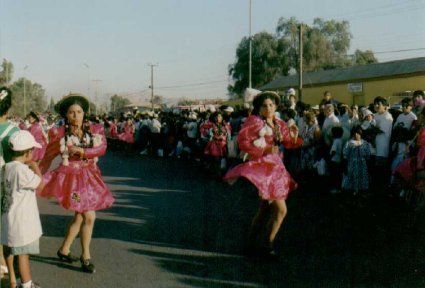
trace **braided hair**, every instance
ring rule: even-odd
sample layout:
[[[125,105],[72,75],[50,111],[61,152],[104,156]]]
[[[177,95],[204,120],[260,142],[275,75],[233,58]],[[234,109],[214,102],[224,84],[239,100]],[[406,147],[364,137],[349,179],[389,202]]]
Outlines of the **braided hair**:
[[[90,123],[86,117],[85,115],[84,118],[82,126],[82,138],[78,139],[80,140],[80,144],[78,146],[82,148],[92,148],[93,146],[93,136],[90,130]],[[72,135],[76,136],[71,132],[70,126],[68,122],[68,120],[65,116],[64,121],[65,119],[65,142],[66,144]],[[88,142],[83,140],[87,139],[85,137],[87,134],[89,139],[90,139],[88,143],[86,143]]]

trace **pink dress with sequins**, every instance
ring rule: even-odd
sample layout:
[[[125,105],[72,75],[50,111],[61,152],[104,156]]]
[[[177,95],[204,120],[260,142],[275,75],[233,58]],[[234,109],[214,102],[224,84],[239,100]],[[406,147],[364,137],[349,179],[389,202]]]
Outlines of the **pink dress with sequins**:
[[[33,135],[35,139],[42,147],[43,148],[34,148],[32,156],[34,161],[38,161],[43,159],[46,149],[48,143],[42,127],[40,123],[36,122],[35,121],[28,129],[29,132]]]
[[[266,125],[264,120],[257,116],[250,116],[245,123],[238,135],[238,143],[240,150],[249,154],[249,161],[240,164],[228,171],[224,177],[225,182],[232,184],[240,177],[245,177],[257,187],[259,196],[264,200],[274,201],[272,200],[286,199],[289,193],[293,190],[297,188],[297,184],[288,172],[283,164],[281,156],[276,154],[265,154],[263,148],[256,147],[253,142],[258,139],[260,130]],[[282,144],[287,148],[295,148],[302,146],[302,141],[299,137],[296,142],[291,138],[289,129],[282,120],[276,118],[276,123],[279,125],[281,134],[283,139]],[[265,135],[266,148],[272,147],[274,143],[273,135]]]
[[[131,143],[130,144],[135,142],[134,137],[134,125],[130,125],[127,123],[125,123],[124,126],[123,132],[119,134],[118,135],[118,139],[127,143]]]
[[[50,166],[52,161],[56,156],[61,155],[60,148],[60,142],[64,135],[64,126],[51,128],[49,132],[49,137],[50,141],[46,150],[45,156],[40,164],[40,168],[43,175],[43,179],[46,184],[42,191],[37,191],[38,195],[42,197],[55,197],[63,208],[75,211],[81,213],[105,209],[111,207],[115,199],[114,198],[102,179],[100,170],[96,164],[97,158],[105,154],[107,145],[103,126],[98,124],[89,126],[93,137],[100,138],[100,143],[91,148],[84,148],[84,160],[76,157],[70,158],[67,166],[63,161],[58,168],[47,172]]]
[[[416,172],[420,171],[425,169],[425,128],[421,128],[418,134],[416,142],[418,149],[417,156],[409,158],[403,161],[397,166],[393,172],[398,175],[409,185],[416,190],[421,192],[425,192],[425,179],[421,178],[422,177],[417,177]]]

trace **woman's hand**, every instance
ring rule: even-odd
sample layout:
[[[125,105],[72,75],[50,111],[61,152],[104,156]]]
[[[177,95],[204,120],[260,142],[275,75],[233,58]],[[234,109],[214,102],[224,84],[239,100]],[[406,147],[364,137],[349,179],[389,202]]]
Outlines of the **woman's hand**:
[[[69,151],[68,151],[70,156],[77,156],[81,158],[84,156],[84,149],[80,147],[75,146],[71,146],[70,148],[69,146]]]
[[[277,146],[273,146],[269,147],[266,147],[264,151],[266,155],[267,154],[279,154],[279,147]]]

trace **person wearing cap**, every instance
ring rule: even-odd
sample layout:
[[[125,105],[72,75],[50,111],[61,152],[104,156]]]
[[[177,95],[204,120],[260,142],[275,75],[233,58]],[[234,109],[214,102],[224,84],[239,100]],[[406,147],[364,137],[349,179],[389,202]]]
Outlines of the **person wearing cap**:
[[[103,125],[90,123],[85,119],[89,108],[89,102],[86,97],[80,94],[71,94],[61,99],[55,106],[56,111],[64,118],[64,125],[51,128],[49,132],[50,141],[47,147],[45,155],[40,165],[46,185],[43,189],[38,190],[38,194],[43,197],[55,197],[63,208],[74,211],[74,216],[68,228],[62,244],[56,253],[60,260],[70,263],[77,261],[78,257],[73,256],[70,251],[73,242],[79,233],[81,239],[82,253],[80,260],[83,272],[95,273],[95,268],[91,259],[90,246],[96,215],[95,211],[111,207],[115,199],[103,181],[100,170],[97,165],[97,158],[105,154],[107,146]],[[62,162],[56,169],[48,171],[52,161],[57,156],[61,156]]]
[[[4,177],[5,187],[5,193],[2,198],[1,237],[1,242],[4,246],[4,253],[6,257],[8,266],[10,287],[16,287],[16,277],[13,264],[15,255],[18,257],[21,282],[20,288],[35,288],[40,286],[32,281],[29,262],[29,254],[39,254],[39,239],[42,234],[42,230],[36,197],[35,189],[42,189],[44,185],[42,179],[42,175],[37,164],[33,159],[33,152],[34,148],[42,148],[29,131],[22,130],[16,132],[10,137],[9,142],[12,152],[12,161],[5,164],[5,173]]]
[[[35,148],[33,152],[33,160],[36,161],[41,161],[41,160],[44,156],[48,141],[47,140],[47,136],[44,132],[42,127],[38,116],[35,112],[31,111],[27,116],[26,119],[28,120],[29,126],[27,129],[34,137],[38,143],[43,147],[39,148]]]
[[[12,105],[12,91],[5,87],[1,87],[0,90],[0,141],[3,154],[3,164],[11,161],[11,154],[12,152],[8,143],[9,137],[15,132],[20,130],[8,121],[9,111]],[[3,256],[3,251],[4,250],[0,249],[0,265],[1,275],[9,273],[7,268],[6,262]]]
[[[249,234],[247,252],[255,255],[259,252],[261,256],[272,257],[276,255],[273,244],[287,213],[286,200],[290,192],[297,188],[297,184],[285,168],[279,148],[282,143],[285,148],[296,148],[301,146],[303,142],[298,135],[298,129],[296,125],[288,127],[284,121],[274,115],[281,98],[276,92],[266,91],[255,96],[253,103],[254,109],[237,136],[240,150],[244,152],[248,161],[242,163],[229,170],[223,179],[230,184],[234,183],[238,178],[243,177],[249,181],[257,188],[260,202],[257,212],[252,222]]]

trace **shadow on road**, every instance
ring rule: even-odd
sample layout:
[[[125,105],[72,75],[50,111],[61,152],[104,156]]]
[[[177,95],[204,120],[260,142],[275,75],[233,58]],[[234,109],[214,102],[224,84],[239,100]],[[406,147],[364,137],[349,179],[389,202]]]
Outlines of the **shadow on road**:
[[[359,207],[348,195],[329,195],[322,192],[316,187],[295,191],[288,199],[288,215],[276,242],[280,257],[279,262],[252,260],[243,256],[244,243],[251,220],[257,208],[257,197],[255,189],[245,181],[238,181],[233,187],[210,178],[197,163],[156,158],[127,157],[117,152],[110,152],[101,161],[102,173],[117,200],[114,206],[104,212],[96,221],[94,237],[140,243],[141,249],[129,249],[133,253],[152,258],[161,269],[177,275],[182,285],[197,287],[425,287],[425,262],[423,221],[411,227],[407,213],[397,201],[382,201]],[[50,227],[42,226],[46,236],[62,237],[64,231],[55,231],[69,221],[71,217],[42,215],[42,222],[55,223]],[[52,261],[48,257],[38,261]]]

